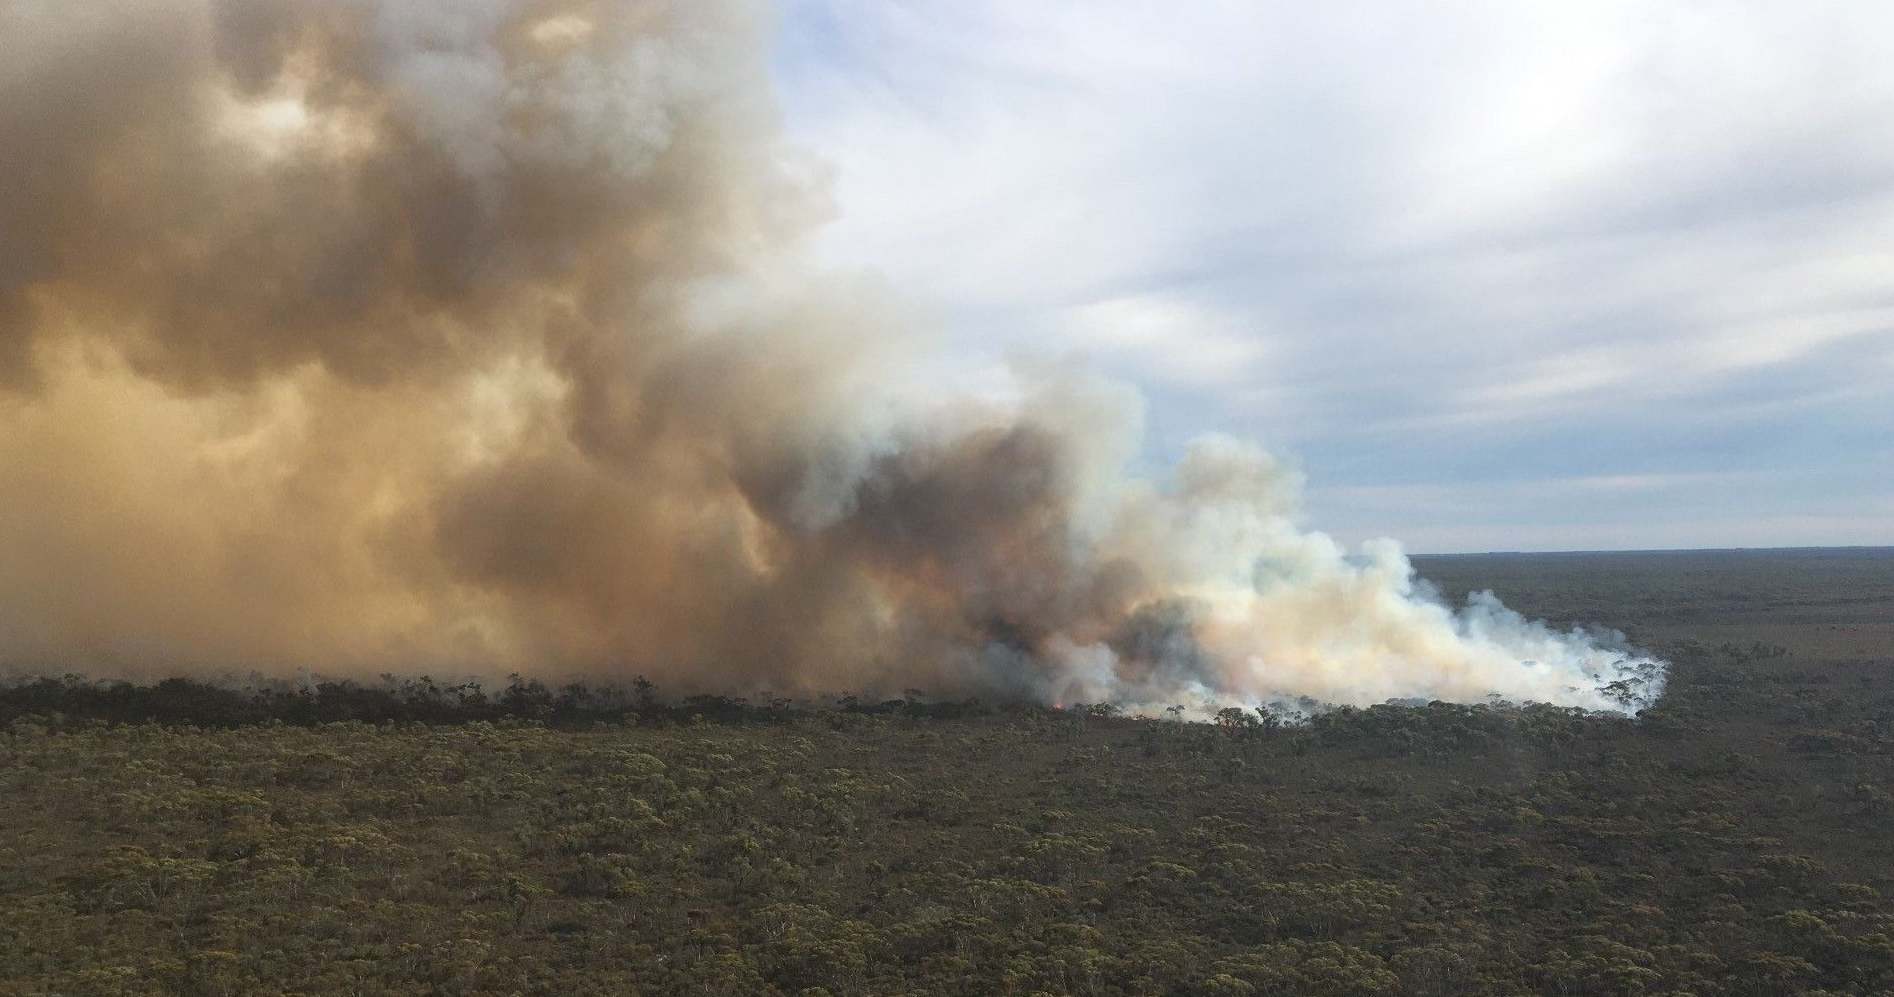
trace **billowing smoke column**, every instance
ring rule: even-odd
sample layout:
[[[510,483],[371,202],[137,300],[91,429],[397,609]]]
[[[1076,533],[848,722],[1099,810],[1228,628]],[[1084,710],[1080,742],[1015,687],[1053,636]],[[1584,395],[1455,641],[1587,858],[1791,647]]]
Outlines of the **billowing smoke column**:
[[[1010,401],[947,398],[927,383],[927,352],[873,282],[808,272],[796,245],[827,213],[819,170],[779,140],[766,72],[768,18],[749,4],[714,0],[130,0],[109,4],[14,0],[0,10],[0,665],[160,673],[184,668],[649,674],[674,688],[799,691],[900,689],[1132,703],[1514,698],[1631,711],[1661,692],[1662,665],[1583,635],[1554,633],[1484,598],[1456,612],[1417,595],[1408,563],[1391,542],[1353,556],[1292,524],[1295,479],[1257,450],[1223,439],[1201,443],[1162,481],[1127,476],[1141,433],[1136,394],[1084,374],[1021,375]]]

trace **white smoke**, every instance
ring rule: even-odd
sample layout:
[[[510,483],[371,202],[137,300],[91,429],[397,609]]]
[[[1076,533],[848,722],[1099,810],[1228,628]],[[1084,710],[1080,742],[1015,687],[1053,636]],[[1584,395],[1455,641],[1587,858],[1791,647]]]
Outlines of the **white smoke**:
[[[1632,712],[1662,692],[1663,665],[1591,632],[1556,633],[1482,597],[1455,612],[1424,596],[1397,545],[1381,541],[1352,556],[1296,524],[1296,478],[1251,446],[1207,439],[1157,482],[1129,473],[1143,436],[1136,392],[1077,372],[1027,372],[1010,400],[956,393],[915,372],[935,369],[896,299],[866,279],[812,272],[800,242],[829,211],[817,166],[782,142],[767,81],[767,16],[741,0],[505,0],[428,4],[379,0],[141,0],[115,8],[25,0],[0,8],[0,176],[0,522],[0,665],[138,671],[235,668],[370,672],[436,669],[649,674],[676,689],[811,691],[904,689],[1133,703],[1520,699]]]

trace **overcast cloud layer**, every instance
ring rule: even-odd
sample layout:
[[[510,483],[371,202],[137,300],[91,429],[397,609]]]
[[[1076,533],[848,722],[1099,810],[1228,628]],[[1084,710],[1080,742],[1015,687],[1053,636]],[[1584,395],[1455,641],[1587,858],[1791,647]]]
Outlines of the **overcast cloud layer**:
[[[1418,551],[1894,543],[1894,157],[1894,9],[1875,4],[1358,3],[893,3],[886,0],[794,0],[785,7],[776,63],[792,136],[833,164],[840,218],[819,237],[830,260],[871,267],[933,306],[971,361],[1012,350],[1081,357],[1145,386],[1157,458],[1206,429],[1229,430],[1290,454],[1308,472],[1311,522],[1347,540],[1393,534]]]

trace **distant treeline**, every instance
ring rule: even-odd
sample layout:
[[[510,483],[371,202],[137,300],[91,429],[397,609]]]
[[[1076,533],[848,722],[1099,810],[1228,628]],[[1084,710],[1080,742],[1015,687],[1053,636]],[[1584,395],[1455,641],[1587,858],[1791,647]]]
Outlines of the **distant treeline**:
[[[113,723],[152,723],[226,727],[273,722],[303,726],[337,722],[453,724],[484,721],[529,720],[567,728],[612,723],[712,722],[726,724],[775,724],[814,710],[950,718],[987,713],[996,709],[977,700],[935,701],[913,694],[904,699],[865,700],[849,695],[818,703],[771,697],[759,700],[723,695],[661,696],[653,683],[641,677],[628,685],[575,682],[554,687],[539,680],[512,676],[504,687],[490,690],[477,681],[442,683],[428,677],[400,678],[385,676],[377,685],[347,680],[317,681],[295,685],[269,681],[241,684],[175,677],[149,684],[94,680],[70,675],[0,682],[0,726],[26,716],[98,720]]]
[[[1024,702],[934,701],[915,689],[898,699],[868,699],[847,695],[817,700],[698,695],[667,699],[642,677],[628,685],[572,683],[556,687],[516,676],[495,691],[473,681],[447,685],[427,677],[403,679],[385,675],[378,685],[342,680],[292,685],[265,678],[245,685],[175,677],[147,685],[70,676],[0,682],[0,732],[16,721],[56,728],[95,723],[227,728],[274,723],[301,727],[340,722],[455,724],[512,721],[569,729],[611,725],[765,725],[825,722],[840,729],[860,721],[990,719],[1076,733],[1092,724],[1128,725],[1139,730],[1139,743],[1147,754],[1178,751],[1216,754],[1231,744],[1248,751],[1266,750],[1273,744],[1299,753],[1311,748],[1350,749],[1387,757],[1455,751],[1526,741],[1566,744],[1582,739],[1615,737],[1630,724],[1661,737],[1679,735],[1691,726],[1661,709],[1646,711],[1639,720],[1542,704],[1387,703],[1366,708],[1334,707],[1284,713],[1273,707],[1221,709],[1205,723],[1186,723],[1182,706],[1164,711],[1165,718],[1131,717],[1109,704],[1068,704],[1060,708]]]

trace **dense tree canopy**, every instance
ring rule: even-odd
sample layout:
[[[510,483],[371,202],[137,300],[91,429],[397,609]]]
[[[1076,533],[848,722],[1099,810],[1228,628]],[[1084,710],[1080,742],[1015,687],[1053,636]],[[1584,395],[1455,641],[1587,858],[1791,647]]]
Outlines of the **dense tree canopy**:
[[[1208,723],[1119,716],[1116,711],[852,702],[819,706],[709,699],[673,704],[647,688],[608,694],[522,684],[494,693],[348,685],[279,699],[182,683],[143,688],[53,682],[8,690],[0,756],[0,993],[289,993],[1738,994],[1887,992],[1894,984],[1894,683],[1884,649],[1835,654],[1827,622],[1783,626],[1784,643],[1711,643],[1650,625],[1627,582],[1616,615],[1676,660],[1667,700],[1638,719],[1608,719],[1547,707],[1421,705],[1324,712],[1299,725],[1240,710]]]

